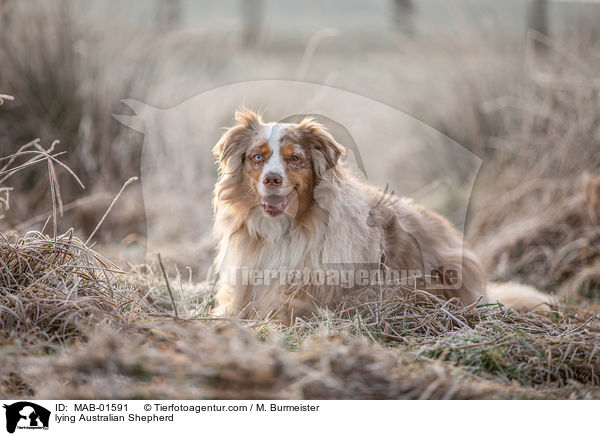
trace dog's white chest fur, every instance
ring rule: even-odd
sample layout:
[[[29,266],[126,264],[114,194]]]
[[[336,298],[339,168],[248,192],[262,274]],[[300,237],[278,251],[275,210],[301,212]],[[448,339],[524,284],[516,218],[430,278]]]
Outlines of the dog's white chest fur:
[[[246,313],[250,316],[266,317],[274,315],[274,307],[285,312],[309,310],[307,306],[322,305],[334,300],[340,290],[334,286],[311,286],[309,291],[300,285],[295,286],[286,281],[285,274],[290,272],[313,271],[325,271],[331,269],[351,269],[355,264],[377,263],[381,257],[379,229],[371,227],[367,224],[370,209],[366,201],[362,201],[358,194],[350,191],[352,186],[329,187],[327,192],[316,192],[317,202],[325,205],[323,219],[317,221],[311,229],[292,225],[292,218],[286,215],[275,217],[267,217],[260,208],[252,209],[246,221],[245,226],[230,236],[226,247],[222,247],[222,263],[218,297],[220,304],[217,313],[222,314]]]

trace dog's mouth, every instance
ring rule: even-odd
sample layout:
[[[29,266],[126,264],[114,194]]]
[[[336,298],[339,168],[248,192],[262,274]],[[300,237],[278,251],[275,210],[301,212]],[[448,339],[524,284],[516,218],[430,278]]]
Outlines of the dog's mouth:
[[[280,215],[284,212],[288,205],[290,200],[293,196],[294,190],[292,190],[286,195],[273,195],[263,196],[261,199],[261,205],[266,213],[271,216],[276,216]]]

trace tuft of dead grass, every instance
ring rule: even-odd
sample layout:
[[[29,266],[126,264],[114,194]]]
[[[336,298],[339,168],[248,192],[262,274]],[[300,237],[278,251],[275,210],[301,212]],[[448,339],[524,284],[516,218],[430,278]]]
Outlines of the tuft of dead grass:
[[[524,386],[535,386],[545,388],[562,388],[570,385],[596,387],[600,386],[600,317],[595,314],[586,314],[587,319],[581,320],[580,316],[565,310],[546,315],[505,313],[502,317],[498,314],[490,319],[483,320],[472,327],[449,332],[431,340],[426,341],[416,349],[417,354],[456,364],[475,374],[484,375],[488,378],[499,379],[507,383],[517,383]]]
[[[78,338],[83,334],[84,328],[106,319],[118,326],[135,317],[138,312],[145,310],[140,303],[141,299],[134,298],[118,285],[115,275],[123,273],[112,263],[88,247],[70,231],[53,238],[38,232],[30,232],[12,242],[0,235],[0,332],[3,338],[15,336],[34,342],[38,340],[63,342],[71,338]]]
[[[325,312],[308,320],[298,320],[296,324],[280,331],[284,345],[291,350],[301,349],[311,338],[322,335],[342,335],[361,338],[390,347],[404,349],[420,357],[448,363],[491,381],[531,388],[539,392],[564,391],[556,395],[564,398],[565,393],[580,392],[584,388],[600,393],[600,315],[573,307],[556,306],[548,313],[520,313],[498,304],[473,304],[465,306],[454,300],[447,301],[423,291],[417,291],[418,297],[396,293],[350,302],[335,311]],[[268,325],[257,328],[259,334],[268,335]]]

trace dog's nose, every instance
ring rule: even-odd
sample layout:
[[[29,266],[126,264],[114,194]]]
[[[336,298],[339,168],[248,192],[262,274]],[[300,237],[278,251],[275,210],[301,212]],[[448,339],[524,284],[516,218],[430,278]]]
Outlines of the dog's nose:
[[[282,178],[280,174],[274,173],[269,173],[264,176],[263,180],[263,184],[267,186],[280,186],[282,183]]]

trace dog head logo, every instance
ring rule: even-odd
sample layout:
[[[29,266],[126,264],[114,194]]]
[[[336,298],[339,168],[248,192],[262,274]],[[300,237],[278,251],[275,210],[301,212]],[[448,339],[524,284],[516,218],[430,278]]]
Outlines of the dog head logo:
[[[21,402],[17,402],[10,405],[4,405],[6,417],[6,428],[9,433],[14,433],[16,429],[48,429],[50,416],[51,412],[45,408],[34,403],[25,401]]]

